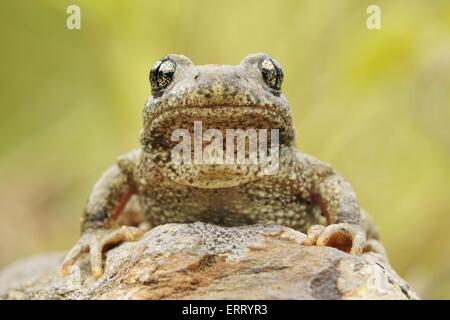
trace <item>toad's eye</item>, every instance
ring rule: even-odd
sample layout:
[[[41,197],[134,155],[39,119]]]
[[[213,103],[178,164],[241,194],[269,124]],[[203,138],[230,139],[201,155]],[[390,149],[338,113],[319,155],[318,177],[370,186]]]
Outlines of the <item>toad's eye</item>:
[[[152,89],[152,94],[156,96],[161,94],[161,91],[165,88],[172,82],[174,74],[176,69],[176,65],[174,61],[168,57],[156,62],[150,71],[149,77]]]
[[[265,83],[273,90],[280,91],[284,76],[281,67],[276,64],[271,58],[263,58],[259,64],[259,68],[262,74],[262,77]]]

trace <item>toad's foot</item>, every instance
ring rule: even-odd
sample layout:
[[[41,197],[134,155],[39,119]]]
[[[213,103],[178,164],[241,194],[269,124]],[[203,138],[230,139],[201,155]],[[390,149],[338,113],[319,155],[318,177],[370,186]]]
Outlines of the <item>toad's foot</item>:
[[[140,238],[146,230],[147,226],[138,227],[122,226],[121,228],[114,230],[97,230],[88,232],[83,235],[78,242],[67,254],[61,266],[60,272],[62,276],[66,276],[69,272],[69,268],[74,264],[82,254],[89,252],[92,275],[97,279],[103,275],[103,260],[102,255],[104,248],[118,243],[124,241],[134,241]]]
[[[333,224],[328,226],[316,225],[311,226],[308,230],[305,245],[330,246],[354,255],[361,255],[365,246],[366,238],[364,231],[359,226],[346,223],[339,223],[337,224]]]

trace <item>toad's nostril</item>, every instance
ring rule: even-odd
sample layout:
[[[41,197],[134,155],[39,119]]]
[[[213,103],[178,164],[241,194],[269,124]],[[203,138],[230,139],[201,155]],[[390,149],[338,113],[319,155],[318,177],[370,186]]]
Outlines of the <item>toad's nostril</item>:
[[[199,73],[197,73],[194,77],[195,80],[197,80],[199,76]]]

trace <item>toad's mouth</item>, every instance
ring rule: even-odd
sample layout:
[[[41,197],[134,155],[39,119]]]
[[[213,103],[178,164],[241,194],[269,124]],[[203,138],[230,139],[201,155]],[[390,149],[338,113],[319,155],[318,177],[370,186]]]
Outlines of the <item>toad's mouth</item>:
[[[175,130],[187,130],[191,135],[194,134],[194,123],[201,123],[203,132],[209,129],[216,129],[221,131],[225,135],[227,129],[241,130],[254,129],[265,129],[269,130],[278,128],[280,136],[280,143],[286,143],[292,141],[294,133],[289,116],[284,115],[280,110],[270,106],[257,106],[251,105],[247,106],[237,105],[211,105],[209,106],[189,106],[164,108],[164,110],[158,110],[150,111],[144,118],[144,122],[143,143],[159,149],[173,146],[177,143],[171,140],[172,134]]]

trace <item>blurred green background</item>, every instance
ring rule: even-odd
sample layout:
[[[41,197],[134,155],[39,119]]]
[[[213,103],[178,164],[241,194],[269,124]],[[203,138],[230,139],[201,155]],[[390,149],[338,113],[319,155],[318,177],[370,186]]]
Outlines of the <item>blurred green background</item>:
[[[0,91],[0,267],[25,256],[52,250],[66,250],[78,240],[80,216],[89,191],[101,173],[117,156],[138,145],[141,109],[149,93],[148,70],[156,60],[168,53],[184,53],[196,63],[237,64],[247,53],[263,51],[270,54],[282,63],[285,73],[284,91],[292,105],[300,149],[332,164],[353,186],[363,207],[371,213],[378,225],[393,266],[423,298],[450,298],[450,1],[337,1],[333,0],[287,1],[95,1],[55,1],[2,1],[0,5]],[[371,4],[380,5],[382,12],[382,30],[369,31],[366,26],[366,9]],[[81,30],[66,29],[67,6],[74,3],[81,7]]]

